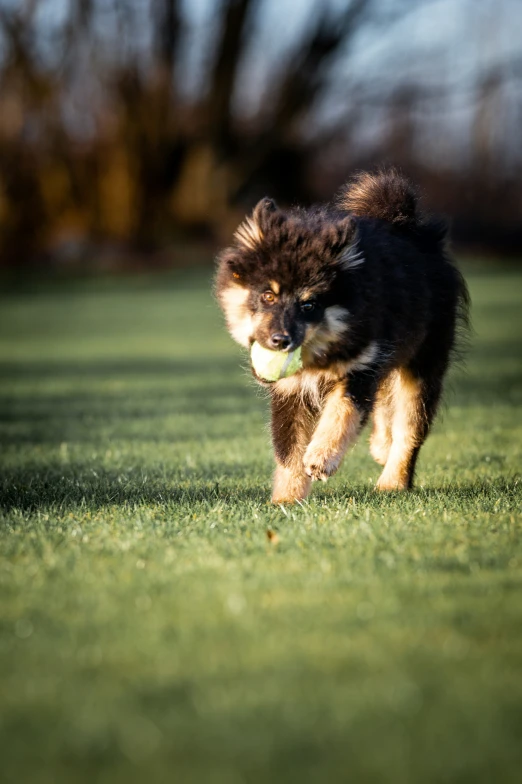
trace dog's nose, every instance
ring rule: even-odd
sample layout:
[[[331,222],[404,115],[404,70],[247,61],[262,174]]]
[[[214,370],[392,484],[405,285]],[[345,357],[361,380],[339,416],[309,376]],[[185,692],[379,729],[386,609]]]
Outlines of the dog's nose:
[[[270,338],[270,344],[272,349],[277,350],[286,350],[290,346],[291,342],[290,336],[286,333],[273,333]]]

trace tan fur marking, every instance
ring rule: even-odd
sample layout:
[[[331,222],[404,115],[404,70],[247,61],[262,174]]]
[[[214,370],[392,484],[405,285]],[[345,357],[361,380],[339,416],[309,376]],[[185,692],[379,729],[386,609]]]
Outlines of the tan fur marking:
[[[303,403],[307,403],[317,409],[321,407],[325,396],[325,390],[328,390],[328,385],[332,386],[340,380],[344,374],[343,369],[333,366],[327,370],[323,370],[305,369],[294,375],[276,382],[278,394],[285,396],[299,395]]]
[[[292,468],[280,465],[278,465],[275,470],[272,497],[272,503],[278,504],[283,503],[291,503],[305,499],[309,492],[312,479],[302,470],[298,473]]]
[[[277,382],[277,391],[284,396],[290,396],[296,394],[300,396],[302,403],[307,402],[316,408],[320,407],[322,400],[319,375],[313,372],[301,371],[301,372]]]
[[[375,461],[384,466],[387,461],[392,441],[392,434],[391,430],[393,414],[393,379],[395,374],[394,372],[381,383],[378,391],[372,414],[373,422],[373,428],[370,440],[370,452]]]
[[[379,345],[374,341],[356,357],[352,360],[335,362],[323,371],[333,378],[340,379],[353,370],[360,370],[364,369],[373,363],[377,358],[379,354]],[[305,343],[303,343],[302,354],[303,365],[306,367],[314,366],[315,361],[321,359],[329,347],[330,343],[323,343],[312,336],[307,338]]]
[[[325,405],[318,424],[304,457],[304,465],[306,473],[313,479],[325,480],[335,472],[339,466],[349,445],[353,443],[359,431],[361,420],[360,414],[350,398],[346,396],[344,383],[338,383],[326,398]]]
[[[296,440],[291,453],[283,466],[279,461],[275,471],[272,498],[272,503],[289,503],[306,498],[310,489],[311,479],[304,471],[303,460],[304,453],[309,443],[317,418],[307,407],[301,405],[294,421],[294,432]]]
[[[353,361],[351,370],[359,370],[364,369],[373,363],[377,358],[379,354],[379,345],[376,341],[372,341]]]
[[[229,331],[233,338],[241,345],[248,348],[253,332],[253,320],[248,305],[249,290],[241,286],[232,284],[229,288],[223,290],[220,294],[220,298]]]
[[[234,235],[237,241],[247,249],[252,250],[263,241],[263,234],[258,224],[253,218],[247,217],[239,226]]]
[[[303,361],[308,354],[312,363],[314,357],[320,357],[328,350],[330,346],[338,342],[348,329],[348,325],[345,319],[350,315],[346,309],[339,306],[331,306],[325,309],[324,320],[317,325],[309,325],[303,346]]]
[[[305,288],[307,289],[302,289],[298,290],[296,294],[299,300],[303,302],[316,297],[318,292],[313,289]]]
[[[317,406],[321,405],[322,397],[320,390],[321,384],[334,384],[344,378],[352,370],[364,369],[376,358],[379,352],[379,348],[377,342],[372,342],[363,352],[354,359],[349,361],[341,361],[333,363],[324,369],[314,368],[313,363],[315,358],[309,347],[303,344],[302,356],[304,367],[302,371],[294,375],[276,382],[279,393],[284,395],[299,394],[309,399]]]
[[[281,394],[287,396],[298,393],[300,389],[303,373],[299,373],[279,380],[274,385],[277,389],[278,394]]]
[[[269,284],[271,289],[274,294],[278,295],[280,292],[280,287],[279,282],[271,280],[273,281],[269,281]]]
[[[347,309],[337,305],[326,307],[324,314],[328,327],[329,332],[338,338],[346,331],[348,326],[346,320],[349,315],[349,313]]]
[[[391,387],[392,391],[394,412],[391,427],[392,441],[385,467],[377,483],[377,490],[403,490],[409,487],[412,477],[412,465],[416,448],[420,446],[424,438],[425,426],[425,414],[422,403],[421,392],[421,383],[406,368],[400,368],[394,374]]]

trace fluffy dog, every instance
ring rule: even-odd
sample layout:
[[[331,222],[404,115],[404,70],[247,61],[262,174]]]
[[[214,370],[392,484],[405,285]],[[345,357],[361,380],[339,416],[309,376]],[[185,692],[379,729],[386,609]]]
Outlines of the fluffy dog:
[[[334,473],[370,415],[374,418],[370,446],[372,457],[384,467],[376,486],[380,490],[411,489],[418,454],[435,416],[447,368],[454,352],[459,324],[466,324],[469,302],[466,284],[448,254],[446,225],[420,215],[414,189],[394,170],[360,174],[344,188],[336,206],[283,211],[270,199],[262,199],[236,232],[233,245],[220,253],[215,288],[232,338],[248,349],[255,340],[265,348],[289,351],[302,346],[303,369],[292,376],[267,385],[271,397],[273,445],[277,464],[272,497],[274,504],[306,498],[312,480],[325,480]]]

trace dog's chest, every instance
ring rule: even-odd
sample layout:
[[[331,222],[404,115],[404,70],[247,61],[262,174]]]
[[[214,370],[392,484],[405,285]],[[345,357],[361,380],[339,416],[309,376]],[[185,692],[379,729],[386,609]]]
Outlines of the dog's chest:
[[[313,408],[320,409],[322,407],[325,397],[335,384],[339,382],[341,377],[336,373],[329,370],[321,371],[304,369],[299,373],[293,376],[279,380],[275,385],[277,394],[283,397],[297,396],[301,397],[302,401]]]

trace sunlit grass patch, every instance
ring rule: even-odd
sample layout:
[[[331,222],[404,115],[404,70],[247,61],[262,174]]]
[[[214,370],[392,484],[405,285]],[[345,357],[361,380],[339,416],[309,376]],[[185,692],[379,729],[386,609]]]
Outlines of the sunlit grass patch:
[[[9,780],[38,782],[178,780],[184,782],[429,781],[518,781],[522,758],[522,545],[520,507],[522,376],[517,339],[522,327],[521,274],[508,271],[471,276],[475,334],[467,368],[454,369],[445,408],[420,456],[417,487],[410,495],[374,493],[378,468],[368,455],[366,432],[336,478],[317,487],[303,505],[274,507],[268,503],[272,465],[265,401],[242,368],[245,360],[224,332],[206,278],[168,277],[140,289],[137,281],[78,285],[3,298],[0,309],[0,439],[2,443],[0,489],[0,732],[3,775]]]

